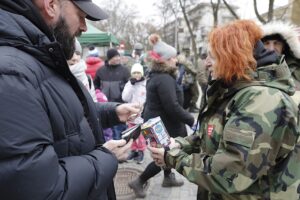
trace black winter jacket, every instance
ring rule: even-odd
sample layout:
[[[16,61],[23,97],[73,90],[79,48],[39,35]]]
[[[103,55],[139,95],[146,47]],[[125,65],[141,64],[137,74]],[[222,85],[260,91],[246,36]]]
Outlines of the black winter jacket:
[[[123,102],[122,99],[122,92],[124,88],[124,87],[128,80],[130,76],[130,73],[128,68],[122,65],[115,65],[117,66],[108,65],[108,63],[106,63],[106,65],[98,69],[94,80],[94,84],[96,89],[100,89],[107,97],[109,102]]]
[[[98,200],[115,199],[112,186],[112,181],[117,169],[117,158],[100,145],[104,142],[101,125],[108,127],[119,122],[115,110],[115,104],[95,104],[84,87],[78,83],[75,77],[71,74],[59,44],[57,43],[33,5],[31,0],[0,0],[0,7],[0,199],[11,200],[42,200],[46,199],[51,200]]]
[[[186,132],[185,124],[192,126],[194,121],[194,117],[182,108],[183,100],[183,94],[182,89],[178,86],[174,77],[168,73],[164,72],[150,72],[149,79],[147,82],[146,88],[147,94],[145,106],[143,114],[144,120],[147,121],[148,119],[160,116],[167,130],[171,137],[175,137],[180,136],[184,137],[187,133]]]

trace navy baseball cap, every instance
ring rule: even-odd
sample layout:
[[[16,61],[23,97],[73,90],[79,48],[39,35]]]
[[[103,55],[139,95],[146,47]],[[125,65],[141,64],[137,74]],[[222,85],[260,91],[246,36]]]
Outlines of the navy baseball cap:
[[[103,10],[90,0],[72,0],[74,4],[80,8],[83,12],[87,14],[87,16],[86,18],[90,20],[95,21],[106,19],[108,18],[108,17],[107,13],[103,11]]]

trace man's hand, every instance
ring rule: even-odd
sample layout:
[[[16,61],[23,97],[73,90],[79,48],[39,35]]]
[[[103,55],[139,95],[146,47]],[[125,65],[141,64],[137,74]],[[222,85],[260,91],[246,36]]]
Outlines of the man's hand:
[[[110,140],[103,144],[103,146],[109,150],[116,156],[119,161],[123,161],[127,159],[129,151],[131,147],[132,143],[132,138],[126,145],[126,141],[123,139],[121,140]]]
[[[131,120],[139,115],[141,111],[141,106],[139,104],[129,103],[123,103],[125,104],[118,105],[116,108],[116,112],[118,116],[120,121],[123,122],[127,122],[125,121]]]

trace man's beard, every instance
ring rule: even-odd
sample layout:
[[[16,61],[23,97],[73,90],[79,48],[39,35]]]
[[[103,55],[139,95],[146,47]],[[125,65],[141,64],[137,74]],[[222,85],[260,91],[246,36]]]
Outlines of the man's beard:
[[[53,30],[54,35],[58,43],[60,43],[62,49],[67,60],[71,59],[75,51],[75,37],[76,35],[80,35],[80,33],[72,35],[69,30],[70,30],[70,28],[65,19],[61,16],[60,16],[58,21]]]

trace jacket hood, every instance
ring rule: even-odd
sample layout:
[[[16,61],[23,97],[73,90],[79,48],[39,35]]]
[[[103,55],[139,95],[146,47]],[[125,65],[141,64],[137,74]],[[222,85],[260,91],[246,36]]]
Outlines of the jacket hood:
[[[86,59],[86,63],[89,65],[95,65],[93,64],[103,63],[103,60],[97,57],[87,57]]]
[[[294,94],[295,90],[295,85],[291,75],[291,73],[284,59],[284,56],[278,57],[275,52],[268,51],[264,48],[263,44],[260,40],[256,45],[254,51],[254,56],[257,62],[257,67],[256,71],[249,72],[252,79],[251,81],[242,81],[244,80],[237,81],[230,85],[226,85],[220,80],[214,80],[209,83],[209,88],[207,92],[208,100],[210,102],[215,101],[211,99],[220,99],[229,97],[233,95],[238,91],[246,87],[251,86],[262,86],[276,88],[290,95]]]
[[[79,85],[77,80],[72,74],[69,68],[60,44],[56,40],[32,3],[31,0],[16,0],[12,1],[8,0],[1,0],[0,3],[0,25],[0,46],[8,47],[13,47],[30,55],[40,62],[46,67],[51,69],[68,81],[68,82],[83,104],[83,107],[85,112],[85,116],[89,116],[90,111],[88,106],[86,97],[82,89],[81,85]]]
[[[50,40],[50,41],[54,41],[55,40],[53,35],[43,19],[35,5],[32,2],[32,0],[13,0],[15,1],[7,0],[1,0],[0,3],[0,8],[9,12],[16,14],[21,15],[28,19],[30,21],[44,33]]]
[[[286,42],[290,49],[290,51],[293,55],[295,57],[299,59],[300,59],[300,42],[298,38],[297,32],[295,31],[295,27],[291,25],[285,23],[279,22],[273,22],[262,26],[263,32],[263,37],[270,36],[270,35],[279,34]]]
[[[173,76],[176,76],[178,69],[178,67],[176,66],[170,66],[163,63],[160,63],[152,62],[151,71],[151,73],[165,73],[169,74]]]
[[[295,86],[294,82],[292,78],[291,73],[287,64],[285,60],[285,56],[279,56],[274,52],[267,51],[264,47],[263,43],[260,40],[255,46],[253,53],[254,57],[257,62],[257,68],[255,72],[251,72],[252,80],[253,78],[252,84],[276,88],[290,95],[294,94],[295,90],[294,88]]]
[[[60,44],[58,43],[48,27],[44,22],[42,18],[35,7],[30,0],[23,1],[19,0],[13,1],[4,0],[0,2],[0,19],[1,17],[0,26],[0,31],[1,35],[0,40],[0,46],[10,46],[25,52],[34,57],[46,66],[55,70],[62,71],[68,70],[70,72]]]
[[[20,14],[16,14],[0,9],[0,19],[1,17],[0,26],[0,31],[1,35],[0,40],[0,46],[10,46],[18,49],[27,53],[31,55],[44,64],[49,67],[55,69],[63,67],[68,68],[68,66],[60,45],[58,42],[49,40],[49,38],[37,27],[30,21],[26,18]]]

